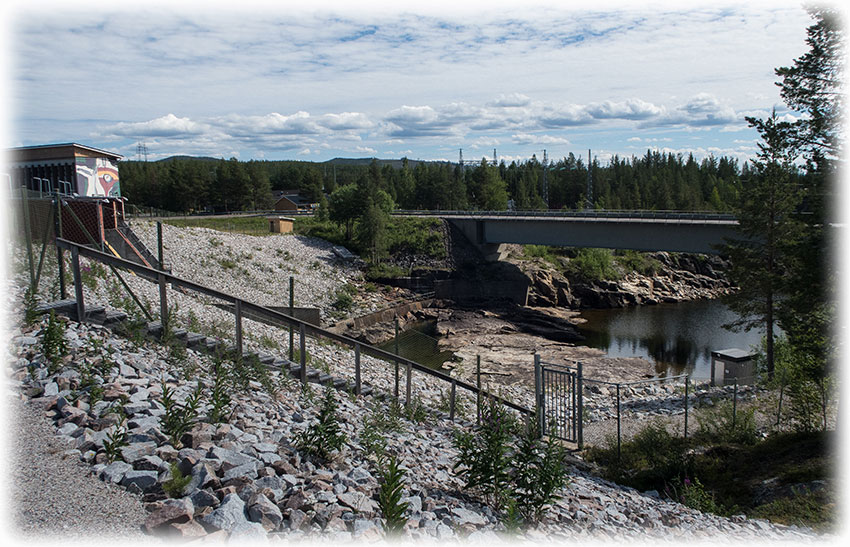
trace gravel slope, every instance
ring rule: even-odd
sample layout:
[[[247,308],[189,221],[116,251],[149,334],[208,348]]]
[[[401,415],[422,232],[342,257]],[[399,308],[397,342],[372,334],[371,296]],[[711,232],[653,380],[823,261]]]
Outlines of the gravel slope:
[[[124,489],[104,482],[91,475],[88,466],[75,457],[63,458],[63,452],[70,447],[59,441],[39,402],[23,402],[19,397],[8,395],[5,410],[8,423],[13,423],[14,441],[8,445],[12,475],[9,490],[9,524],[15,527],[19,539],[55,539],[57,534],[62,533],[62,542],[96,538],[103,540],[142,540],[146,542],[159,542],[154,538],[144,534],[140,528],[147,515],[140,498]]]

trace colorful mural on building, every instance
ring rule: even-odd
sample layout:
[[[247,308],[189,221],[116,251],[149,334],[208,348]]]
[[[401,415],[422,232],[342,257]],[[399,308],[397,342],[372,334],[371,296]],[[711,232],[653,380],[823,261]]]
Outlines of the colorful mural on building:
[[[76,162],[77,184],[77,193],[82,196],[97,196],[120,197],[120,186],[117,165],[105,158],[83,158],[77,157]]]

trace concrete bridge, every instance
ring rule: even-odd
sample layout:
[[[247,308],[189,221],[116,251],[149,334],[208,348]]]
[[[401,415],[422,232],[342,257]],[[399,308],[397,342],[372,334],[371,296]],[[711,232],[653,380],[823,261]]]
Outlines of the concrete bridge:
[[[724,243],[725,238],[741,238],[737,231],[738,221],[733,215],[720,213],[642,211],[508,211],[486,212],[451,211],[398,211],[394,214],[414,216],[434,216],[446,219],[461,231],[473,244],[479,245],[489,259],[499,259],[500,245],[508,243],[544,245],[566,247],[592,247],[646,251],[662,251],[717,254],[715,246]]]

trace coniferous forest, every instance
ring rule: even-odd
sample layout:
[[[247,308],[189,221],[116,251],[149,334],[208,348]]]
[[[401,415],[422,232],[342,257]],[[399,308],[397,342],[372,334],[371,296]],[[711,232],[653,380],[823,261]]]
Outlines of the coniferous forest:
[[[731,211],[737,204],[753,174],[748,162],[741,165],[734,159],[710,156],[703,159],[648,150],[643,157],[620,158],[616,156],[604,164],[594,160],[591,165],[592,201],[588,202],[588,166],[584,159],[570,154],[545,166],[535,156],[528,161],[495,164],[490,160],[468,163],[462,171],[458,163],[397,160],[333,160],[322,163],[295,161],[245,161],[204,158],[177,157],[155,162],[126,161],[120,164],[122,195],[135,205],[185,213],[271,209],[273,191],[296,190],[313,202],[320,202],[322,194],[329,195],[337,188],[351,184],[384,190],[398,209],[461,210],[504,210],[510,207],[519,210],[545,209],[544,170],[548,189],[548,208],[552,210],[594,208],[598,209]]]

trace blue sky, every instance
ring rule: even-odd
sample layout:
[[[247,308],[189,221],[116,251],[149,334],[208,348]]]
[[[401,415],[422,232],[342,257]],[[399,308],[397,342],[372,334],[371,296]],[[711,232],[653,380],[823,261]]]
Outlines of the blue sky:
[[[648,149],[746,159],[755,153],[756,134],[746,126],[745,115],[766,116],[772,108],[790,117],[779,97],[774,68],[789,65],[806,50],[805,29],[812,21],[799,2],[624,3],[486,2],[365,3],[354,9],[347,3],[316,0],[308,8],[250,1],[226,4],[186,2],[104,3],[14,2],[5,9],[6,119],[3,147],[74,141],[136,157],[137,143],[144,142],[150,160],[180,154],[246,159],[290,159],[321,161],[337,157],[457,159],[459,148],[468,161],[494,155],[509,161],[547,153],[553,160],[571,153],[585,158],[589,148],[602,162],[614,155],[642,155]]]

